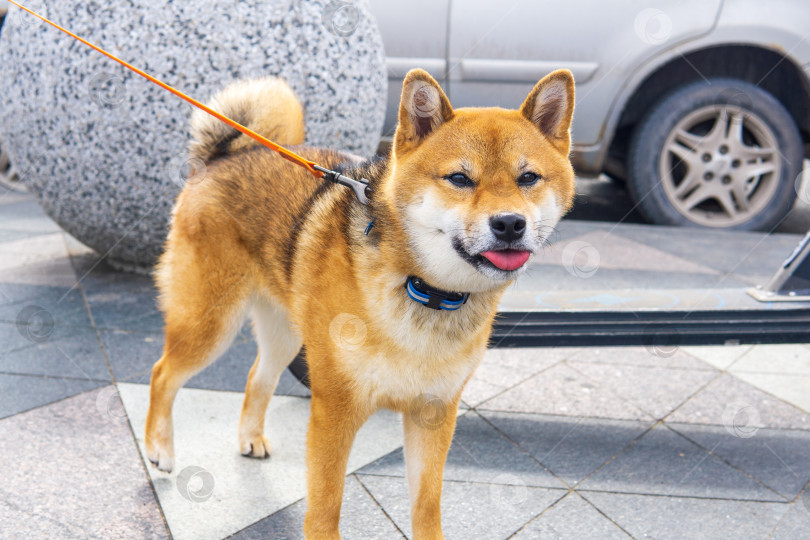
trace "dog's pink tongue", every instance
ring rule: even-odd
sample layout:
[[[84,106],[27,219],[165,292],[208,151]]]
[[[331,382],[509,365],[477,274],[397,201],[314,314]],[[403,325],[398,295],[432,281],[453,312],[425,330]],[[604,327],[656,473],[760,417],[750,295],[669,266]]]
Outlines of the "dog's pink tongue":
[[[488,259],[491,263],[500,269],[510,271],[520,268],[528,259],[530,255],[530,251],[514,250],[504,250],[500,251],[487,251],[480,254]]]

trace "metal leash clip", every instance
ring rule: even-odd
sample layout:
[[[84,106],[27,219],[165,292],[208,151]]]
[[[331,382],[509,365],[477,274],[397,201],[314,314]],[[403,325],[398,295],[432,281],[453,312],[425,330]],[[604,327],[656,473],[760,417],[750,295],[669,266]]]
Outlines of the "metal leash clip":
[[[314,164],[313,168],[323,173],[325,178],[331,181],[351,188],[359,202],[365,205],[369,205],[370,188],[368,182],[364,179],[360,181],[350,178],[335,171],[330,170]]]

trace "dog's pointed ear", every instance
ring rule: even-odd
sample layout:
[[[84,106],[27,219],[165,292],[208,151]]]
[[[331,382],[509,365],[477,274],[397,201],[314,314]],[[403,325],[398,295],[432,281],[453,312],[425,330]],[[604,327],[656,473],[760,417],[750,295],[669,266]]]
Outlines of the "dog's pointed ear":
[[[570,145],[570,128],[573,116],[575,92],[573,74],[568,70],[563,69],[552,72],[537,83],[524,102],[520,109],[521,114],[534,123],[551,142],[564,153],[568,153]]]
[[[395,138],[395,151],[402,152],[416,147],[430,134],[438,127],[453,117],[453,111],[448,99],[435,79],[425,71],[420,69],[410,70],[404,79],[398,118],[399,122]]]

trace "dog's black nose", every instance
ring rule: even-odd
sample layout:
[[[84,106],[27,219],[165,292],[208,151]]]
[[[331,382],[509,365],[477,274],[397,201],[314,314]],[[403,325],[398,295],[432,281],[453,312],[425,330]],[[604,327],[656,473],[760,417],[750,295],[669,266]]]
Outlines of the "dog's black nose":
[[[490,219],[490,226],[496,238],[503,241],[509,242],[520,239],[524,234],[526,227],[526,222],[523,216],[516,214],[501,214]]]

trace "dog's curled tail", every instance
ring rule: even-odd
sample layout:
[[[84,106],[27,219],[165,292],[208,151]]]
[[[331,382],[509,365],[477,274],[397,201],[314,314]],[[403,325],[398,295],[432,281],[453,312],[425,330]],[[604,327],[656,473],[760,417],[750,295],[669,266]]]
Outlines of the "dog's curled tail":
[[[210,99],[205,105],[280,145],[295,145],[303,143],[305,135],[304,117],[302,107],[292,90],[282,78],[266,77],[258,79],[239,81],[230,84]],[[198,109],[192,114],[190,124],[192,140],[189,145],[189,157],[199,159],[206,163],[259,143],[203,111]]]

